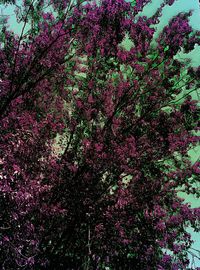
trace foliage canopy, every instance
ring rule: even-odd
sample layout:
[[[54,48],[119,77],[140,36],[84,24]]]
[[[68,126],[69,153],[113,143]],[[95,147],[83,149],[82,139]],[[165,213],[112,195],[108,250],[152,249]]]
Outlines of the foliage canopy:
[[[97,4],[93,1],[47,0],[29,0],[16,10],[17,20],[25,23],[20,37],[5,27],[1,35],[0,56],[0,198],[1,205],[0,222],[0,269],[109,269],[178,269],[189,269],[188,255],[192,241],[187,229],[189,225],[199,232],[200,208],[193,209],[176,194],[181,190],[199,197],[199,160],[192,164],[187,151],[199,143],[199,108],[196,100],[192,99],[191,94],[200,87],[200,68],[193,68],[187,63],[181,62],[173,58],[181,49],[187,53],[194,49],[195,44],[200,44],[200,33],[192,29],[188,21],[191,13],[181,13],[174,17],[159,35],[156,45],[152,45],[155,29],[165,5],[174,5],[172,0],[165,0],[152,17],[136,16],[150,0],[134,1],[130,3],[123,0],[103,0]],[[123,48],[122,43],[127,34],[134,45],[129,51]],[[30,23],[30,28],[26,33],[24,27]]]

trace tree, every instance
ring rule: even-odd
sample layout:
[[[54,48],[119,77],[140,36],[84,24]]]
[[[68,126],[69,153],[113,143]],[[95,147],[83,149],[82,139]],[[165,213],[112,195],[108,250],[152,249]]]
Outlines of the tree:
[[[152,45],[154,31],[165,5],[172,5],[174,1],[165,1],[152,17],[136,16],[149,1],[104,0],[100,3],[90,2],[58,1],[54,0],[46,1],[25,1],[18,13],[18,20],[25,22],[20,37],[7,29],[3,30],[0,51],[0,126],[0,150],[1,182],[0,186],[1,214],[0,219],[1,249],[0,260],[2,269],[107,269],[190,269],[187,257],[192,241],[186,230],[190,224],[197,232],[199,228],[200,208],[193,209],[176,194],[181,190],[199,197],[199,160],[194,165],[190,162],[188,151],[199,142],[198,102],[192,99],[191,94],[199,88],[200,68],[194,68],[173,58],[182,48],[184,52],[190,52],[196,44],[200,44],[200,33],[192,29],[188,21],[191,13],[181,13],[172,19],[159,36],[156,45]],[[127,34],[134,45],[128,52],[121,44]],[[25,33],[25,26],[30,24],[30,29]],[[59,144],[60,151],[54,150]]]
[[[15,4],[15,0],[1,0],[0,3],[1,4]]]

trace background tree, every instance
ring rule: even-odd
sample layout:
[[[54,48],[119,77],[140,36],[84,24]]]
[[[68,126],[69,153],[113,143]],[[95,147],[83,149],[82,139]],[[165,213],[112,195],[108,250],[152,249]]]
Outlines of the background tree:
[[[1,250],[1,269],[103,269],[107,267],[114,269],[189,269],[189,262],[187,257],[192,241],[186,230],[190,224],[198,232],[200,208],[193,209],[178,196],[177,192],[181,190],[199,197],[199,161],[192,165],[187,152],[199,142],[199,109],[196,101],[191,99],[191,93],[199,88],[200,69],[192,67],[173,58],[182,49],[188,53],[200,42],[199,32],[193,30],[187,21],[191,13],[181,13],[172,19],[159,36],[156,45],[152,45],[155,29],[165,5],[172,5],[174,1],[165,1],[152,17],[136,16],[149,1],[136,1],[129,3],[123,0],[104,0],[97,4],[93,2],[47,1],[25,1],[18,13],[18,20],[25,22],[21,35],[17,36],[6,28],[3,33],[0,54],[0,123],[1,127],[0,148],[1,175],[0,194],[2,209],[0,218]],[[123,48],[122,43],[127,34],[134,45],[129,52]],[[55,142],[59,134],[61,151],[55,151]],[[30,30],[25,33],[26,24],[30,24]],[[183,90],[188,92],[182,96]]]

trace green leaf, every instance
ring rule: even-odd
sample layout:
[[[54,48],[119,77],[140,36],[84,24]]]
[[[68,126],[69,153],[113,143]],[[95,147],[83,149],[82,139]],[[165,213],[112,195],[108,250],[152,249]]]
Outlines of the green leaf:
[[[169,46],[168,45],[164,48],[164,52],[165,52],[169,50]]]

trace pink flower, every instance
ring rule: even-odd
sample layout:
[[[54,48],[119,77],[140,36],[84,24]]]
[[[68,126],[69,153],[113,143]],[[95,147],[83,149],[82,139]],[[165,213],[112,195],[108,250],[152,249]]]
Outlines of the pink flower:
[[[80,109],[84,108],[83,107],[83,103],[81,99],[78,99],[76,102],[77,107]]]
[[[16,173],[20,172],[20,167],[18,165],[14,164],[13,167],[13,168],[15,172]]]
[[[156,230],[160,231],[164,231],[166,228],[166,226],[164,222],[163,221],[159,221],[159,223],[155,226]]]
[[[96,151],[99,152],[103,149],[103,144],[97,143],[96,142],[95,147]]]
[[[85,138],[85,140],[84,138],[82,142],[85,147],[88,148],[90,147],[91,143],[88,139]]]
[[[89,103],[94,103],[94,99],[92,95],[89,95],[88,100]]]

